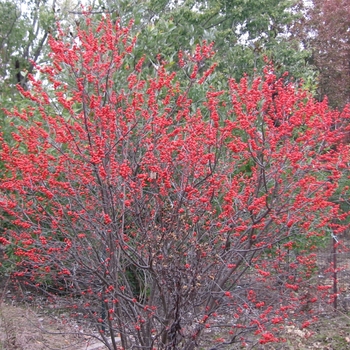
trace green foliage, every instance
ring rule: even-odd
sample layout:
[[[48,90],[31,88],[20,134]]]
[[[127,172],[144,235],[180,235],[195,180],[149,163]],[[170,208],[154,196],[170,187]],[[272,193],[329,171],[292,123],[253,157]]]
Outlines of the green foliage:
[[[191,51],[195,45],[203,41],[214,42],[217,53],[215,60],[218,64],[217,79],[225,79],[228,75],[238,80],[246,73],[252,76],[265,65],[265,57],[274,62],[277,72],[290,71],[290,76],[307,80],[313,77],[313,68],[309,62],[310,52],[302,48],[298,39],[291,37],[289,32],[290,28],[302,15],[301,9],[297,7],[297,1],[293,0],[240,0],[236,1],[222,0],[185,0],[181,1],[159,0],[150,0],[146,1],[132,0],[117,1],[111,0],[100,0],[96,8],[96,17],[100,16],[99,11],[110,13],[114,16],[120,16],[124,26],[132,17],[135,21],[134,32],[138,37],[135,53],[135,62],[146,53],[151,67],[156,61],[156,56],[161,53],[163,58],[168,62],[168,67],[175,67],[177,60],[177,54],[180,50],[186,53]]]
[[[264,65],[264,55],[275,61],[280,66],[282,71],[289,70],[293,76],[300,76],[305,73],[300,69],[300,60],[298,48],[290,49],[293,45],[286,34],[287,26],[292,23],[296,16],[291,14],[292,2],[280,1],[242,1],[236,2],[210,1],[199,17],[196,13],[192,19],[193,25],[198,30],[190,31],[186,27],[187,38],[183,37],[182,43],[190,43],[196,38],[215,41],[218,52],[219,66],[223,72],[237,79],[241,78],[244,73],[252,74],[255,69],[260,70]],[[299,67],[292,65],[292,61],[297,61]],[[180,12],[178,19],[180,21],[182,17]],[[186,22],[182,22],[182,26],[186,26]],[[189,35],[193,36],[189,41]]]
[[[14,2],[0,2],[0,15],[2,19],[0,26],[0,73],[1,77],[0,88],[0,101],[2,106],[7,103],[11,93],[13,90],[13,85],[16,83],[15,74],[20,71],[15,67],[15,58],[23,46],[26,34],[24,20],[20,18],[21,14],[19,7]]]

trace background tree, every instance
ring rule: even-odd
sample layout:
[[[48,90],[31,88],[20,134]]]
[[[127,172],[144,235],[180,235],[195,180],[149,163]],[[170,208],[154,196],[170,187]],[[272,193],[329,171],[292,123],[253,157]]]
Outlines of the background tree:
[[[227,75],[239,79],[246,73],[252,76],[256,70],[261,73],[264,63],[265,56],[274,61],[276,69],[282,73],[287,70],[295,78],[314,76],[308,60],[310,53],[299,45],[299,38],[289,36],[289,27],[303,15],[297,1],[262,0],[235,1],[211,0],[207,1],[197,0],[175,1],[162,0],[140,1],[136,0],[116,1],[111,0],[94,3],[96,11],[104,11],[120,17],[127,23],[130,18],[135,18],[135,30],[138,34],[138,43],[134,52],[137,60],[146,52],[147,59],[156,64],[156,57],[160,52],[168,63],[169,68],[175,65],[178,51],[191,52],[194,46],[202,41],[215,42],[216,58],[218,65],[217,72],[221,72],[224,81]]]
[[[349,102],[350,90],[350,34],[349,30],[350,22],[350,5],[348,1],[344,0],[314,0],[313,5],[309,7],[303,22],[299,28],[305,46],[311,48],[313,61],[319,72],[318,95],[321,100],[327,95],[330,105],[334,107],[343,108],[345,104]]]
[[[186,85],[160,64],[154,76],[142,79],[143,59],[132,67],[134,39],[130,36],[130,29],[106,18],[97,24],[88,17],[86,24],[77,30],[77,39],[68,42],[66,32],[60,31],[58,37],[50,39],[52,64],[38,67],[42,75],[41,81],[29,75],[32,91],[18,87],[28,102],[26,109],[6,112],[16,126],[10,142],[3,139],[0,156],[5,168],[0,187],[3,192],[0,202],[4,220],[12,221],[1,240],[17,267],[13,277],[45,292],[51,305],[64,293],[60,301],[69,306],[75,316],[90,320],[109,349],[117,349],[116,335],[120,334],[123,349],[195,349],[203,343],[224,346],[238,342],[251,342],[259,335],[261,344],[280,340],[276,331],[287,320],[306,324],[314,317],[313,304],[328,290],[328,286],[309,287],[314,268],[316,243],[332,229],[339,234],[345,228],[333,222],[338,216],[338,206],[331,201],[348,160],[348,146],[342,143],[345,130],[334,127],[350,116],[328,110],[327,104],[314,101],[306,92],[277,79],[271,66],[266,68],[264,78],[256,78],[250,86],[245,77],[240,83],[230,80],[225,90],[216,90],[208,80],[215,66],[199,74],[200,63],[213,56],[211,45],[197,45],[193,55],[178,61],[182,67],[192,68]],[[189,98],[190,91],[205,88],[206,100],[198,101]],[[66,74],[75,78],[65,82]]]
[[[53,26],[55,9],[55,2],[50,6],[44,1],[38,0],[36,1],[28,1],[12,2],[0,1],[0,7],[1,15],[4,20],[1,24],[0,30],[1,40],[0,44],[1,52],[1,72],[2,82],[1,86],[2,92],[2,103],[6,103],[7,89],[12,87],[18,83],[25,87],[27,73],[33,73],[33,62],[38,62],[43,52],[49,32]]]
[[[47,55],[49,51],[47,40],[50,33],[55,36],[56,30],[56,21],[60,22],[62,26],[68,25],[73,21],[70,12],[74,10],[75,6],[74,2],[66,3],[56,0],[49,2],[45,0],[28,0],[8,1],[0,0],[0,13],[3,20],[0,25],[0,102],[2,107],[17,105],[21,103],[21,98],[17,93],[16,83],[25,88],[30,88],[27,84],[27,74],[35,74],[34,64],[43,63],[48,59]]]

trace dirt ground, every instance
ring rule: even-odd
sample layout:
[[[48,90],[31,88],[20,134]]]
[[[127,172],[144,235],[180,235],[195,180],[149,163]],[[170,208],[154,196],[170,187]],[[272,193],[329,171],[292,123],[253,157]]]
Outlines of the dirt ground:
[[[53,349],[67,349],[80,348],[84,341],[82,337],[70,333],[69,325],[59,320],[52,317],[47,317],[28,307],[14,306],[3,303],[0,308],[0,343],[3,349],[26,349],[30,350]]]
[[[58,314],[57,312],[46,307],[43,309],[37,301],[35,305],[26,305],[14,301],[11,290],[4,288],[0,290],[0,350],[93,350],[98,350],[107,349],[97,339],[91,336],[93,332],[80,326],[75,320],[70,319],[63,313]]]
[[[0,350],[56,350],[60,349],[73,350],[98,350],[107,349],[103,345],[87,335],[82,334],[74,323],[57,317],[45,315],[39,310],[28,307],[11,305],[4,303],[0,306]]]
[[[57,316],[37,307],[18,305],[13,305],[7,300],[0,305],[0,350],[56,350],[60,349],[73,350],[101,350],[106,348],[95,339],[89,336],[77,325],[75,321],[67,319],[62,315]],[[333,350],[345,350],[350,349],[350,317],[344,313],[338,312],[337,314],[321,317],[318,322],[306,330],[302,330],[295,327],[289,327],[283,335],[286,340],[284,343],[257,346],[255,349],[262,350],[305,350],[310,349]]]

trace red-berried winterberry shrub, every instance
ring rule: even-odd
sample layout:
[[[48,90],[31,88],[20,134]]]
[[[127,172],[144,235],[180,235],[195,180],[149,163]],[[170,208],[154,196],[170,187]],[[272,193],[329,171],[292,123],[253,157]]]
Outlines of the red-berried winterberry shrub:
[[[178,72],[169,73],[161,59],[153,77],[142,75],[145,58],[133,63],[132,51],[136,41],[130,37],[130,27],[122,27],[106,18],[96,24],[88,15],[86,29],[81,26],[74,41],[67,41],[63,36],[50,39],[52,64],[37,68],[41,78],[29,77],[32,86],[21,94],[29,100],[27,109],[7,111],[14,128],[10,141],[1,140],[0,156],[2,167],[0,207],[2,219],[10,222],[0,240],[12,254],[7,256],[17,265],[13,270],[14,278],[43,290],[52,304],[58,299],[72,310],[73,314],[92,323],[100,331],[100,337],[110,349],[190,349],[239,343],[283,341],[278,333],[283,325],[299,321],[306,325],[317,316],[313,306],[323,296],[329,297],[329,288],[309,281],[315,275],[317,244],[332,232],[337,235],[344,231],[346,214],[340,212],[334,196],[340,193],[339,183],[348,165],[348,146],[344,141],[349,114],[346,109],[341,113],[328,109],[326,102],[316,102],[302,89],[275,76],[271,66],[267,66],[263,77],[250,81],[246,76],[238,83],[230,79],[225,89],[218,91],[210,78],[215,70],[215,64],[205,63],[213,57],[212,45],[205,43],[196,47],[193,54],[180,52]]]

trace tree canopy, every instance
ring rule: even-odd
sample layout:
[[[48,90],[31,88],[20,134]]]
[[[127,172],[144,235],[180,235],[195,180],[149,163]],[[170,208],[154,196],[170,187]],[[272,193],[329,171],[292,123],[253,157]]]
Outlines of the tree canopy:
[[[297,41],[288,34],[289,28],[302,15],[296,1],[281,1],[277,0],[225,1],[221,0],[199,1],[190,0],[182,1],[155,0],[151,1],[126,1],[117,3],[112,1],[103,2],[100,6],[112,13],[120,14],[127,19],[134,18],[139,35],[135,54],[139,56],[146,52],[148,59],[154,59],[160,52],[172,64],[178,51],[191,51],[195,45],[205,40],[209,42],[215,42],[216,58],[218,69],[224,74],[240,79],[245,72],[251,75],[256,71],[260,71],[264,65],[264,55],[274,61],[276,68],[280,69],[281,74],[287,70],[296,78],[305,77],[311,75],[311,69],[306,62],[310,52],[300,49]]]
[[[320,98],[328,96],[330,104],[334,107],[343,108],[345,104],[350,102],[350,84],[349,80],[350,72],[350,5],[348,1],[313,0],[313,7],[309,8],[307,20],[304,24],[304,39],[306,43],[312,50],[314,63],[320,73],[319,78],[319,88],[318,93]]]

